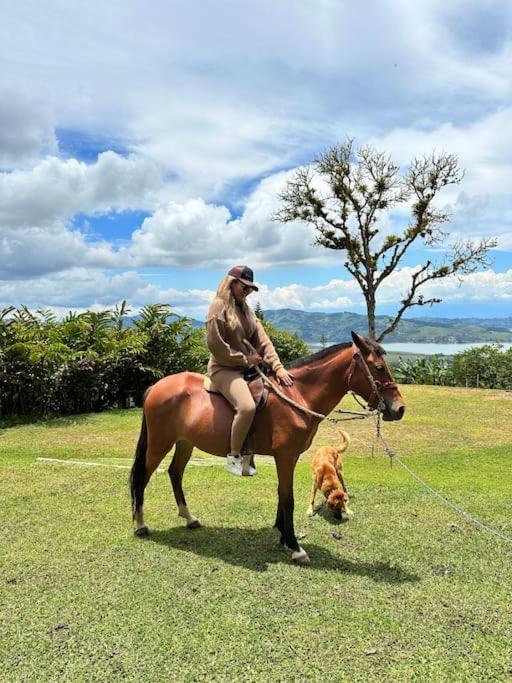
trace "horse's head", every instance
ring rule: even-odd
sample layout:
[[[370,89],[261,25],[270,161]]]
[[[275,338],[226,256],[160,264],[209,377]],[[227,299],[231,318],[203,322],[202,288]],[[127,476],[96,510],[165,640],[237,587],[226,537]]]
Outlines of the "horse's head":
[[[370,408],[381,410],[384,421],[401,420],[405,411],[405,404],[396,384],[393,379],[389,368],[384,359],[385,351],[378,343],[362,337],[353,331],[352,336],[355,348],[349,371],[348,384],[349,388],[366,400]]]

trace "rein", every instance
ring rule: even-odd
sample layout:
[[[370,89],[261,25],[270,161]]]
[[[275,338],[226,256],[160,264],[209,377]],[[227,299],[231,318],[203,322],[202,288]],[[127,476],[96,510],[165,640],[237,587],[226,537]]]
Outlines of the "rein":
[[[358,360],[362,363],[363,368],[369,379],[372,390],[367,407],[363,406],[357,398],[353,390],[350,392],[358,404],[364,408],[364,412],[336,409],[331,412],[338,414],[349,415],[349,417],[339,418],[333,418],[318,412],[312,410],[306,406],[300,404],[289,397],[273,382],[266,376],[258,366],[253,366],[264,383],[268,386],[281,398],[286,402],[303,412],[317,418],[336,424],[340,422],[357,419],[366,419],[378,415],[385,407],[384,401],[380,393],[379,389],[396,388],[396,383],[392,382],[381,383],[375,380],[371,374],[366,362],[358,351],[353,356],[349,370],[348,385],[350,390],[350,381],[356,364]],[[370,404],[374,394],[378,401],[377,406],[372,408]],[[252,345],[246,340],[243,341],[249,349],[253,350]]]

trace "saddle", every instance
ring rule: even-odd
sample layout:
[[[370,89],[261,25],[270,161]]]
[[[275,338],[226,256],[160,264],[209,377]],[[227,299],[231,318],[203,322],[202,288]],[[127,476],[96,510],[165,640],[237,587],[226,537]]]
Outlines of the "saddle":
[[[266,404],[268,396],[268,390],[265,386],[262,379],[258,374],[254,368],[250,368],[241,373],[248,384],[249,389],[256,405],[256,413],[262,410]],[[242,455],[253,454],[254,428],[254,420],[250,428],[242,449]],[[215,389],[209,377],[205,375],[204,380],[204,388],[209,393],[223,395],[219,391]],[[268,374],[267,368],[262,368],[262,371],[266,374]]]
[[[248,384],[249,389],[256,405],[256,412],[260,411],[265,406],[268,396],[268,390],[265,386],[262,379],[255,372],[253,378],[244,376]],[[209,393],[222,395],[221,392],[216,389],[208,376],[205,376],[203,382],[205,390]]]

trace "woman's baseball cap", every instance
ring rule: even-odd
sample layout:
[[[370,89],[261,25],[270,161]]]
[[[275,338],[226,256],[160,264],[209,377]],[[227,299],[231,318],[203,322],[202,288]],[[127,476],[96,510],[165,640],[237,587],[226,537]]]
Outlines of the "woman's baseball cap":
[[[244,284],[251,287],[254,291],[259,291],[258,287],[254,283],[254,275],[252,269],[245,265],[237,265],[229,270],[228,275],[232,276],[236,278]]]

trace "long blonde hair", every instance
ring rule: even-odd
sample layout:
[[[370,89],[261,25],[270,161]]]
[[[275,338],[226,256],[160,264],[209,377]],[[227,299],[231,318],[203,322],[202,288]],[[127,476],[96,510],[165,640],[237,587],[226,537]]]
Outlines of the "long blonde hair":
[[[238,278],[229,275],[226,275],[219,284],[215,297],[221,299],[225,305],[227,325],[232,329],[239,325],[235,310],[236,302],[231,287],[232,282]],[[251,323],[254,330],[256,329],[257,319],[255,314],[249,305],[244,300],[240,305],[246,317]]]

